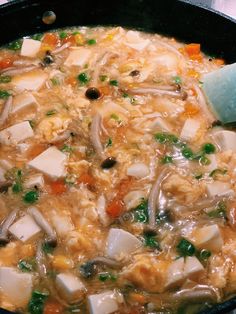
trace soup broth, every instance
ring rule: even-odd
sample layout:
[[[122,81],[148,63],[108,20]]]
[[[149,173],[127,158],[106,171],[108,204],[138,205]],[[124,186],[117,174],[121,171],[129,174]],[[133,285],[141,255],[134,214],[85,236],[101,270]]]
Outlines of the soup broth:
[[[184,44],[171,38],[116,27],[110,28],[99,27],[93,28],[82,27],[39,34],[16,41],[0,49],[0,193],[0,243],[0,307],[13,311],[35,314],[66,313],[86,313],[97,314],[124,313],[128,314],[194,312],[229,298],[236,290],[236,241],[235,179],[236,149],[228,137],[235,136],[235,132],[216,125],[215,118],[209,109],[202,88],[202,75],[224,66],[224,60],[205,56],[197,43]]]

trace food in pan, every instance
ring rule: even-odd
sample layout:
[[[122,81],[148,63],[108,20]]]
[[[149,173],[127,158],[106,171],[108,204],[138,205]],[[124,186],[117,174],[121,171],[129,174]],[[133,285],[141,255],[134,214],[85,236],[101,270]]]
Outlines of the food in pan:
[[[1,103],[0,124],[0,206],[0,307],[13,311],[35,314],[66,313],[87,313],[96,314],[123,313],[132,314],[189,311],[196,311],[224,300],[236,292],[236,205],[235,198],[236,134],[233,129],[220,126],[208,106],[203,91],[204,75],[224,66],[224,60],[202,54],[199,43],[183,44],[174,39],[121,28],[82,27],[35,35],[11,43],[0,50],[0,99]]]

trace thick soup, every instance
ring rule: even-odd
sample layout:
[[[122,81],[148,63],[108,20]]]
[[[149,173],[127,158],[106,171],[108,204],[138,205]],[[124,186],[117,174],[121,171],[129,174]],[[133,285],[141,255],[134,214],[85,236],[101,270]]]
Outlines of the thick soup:
[[[198,43],[184,44],[162,36],[117,28],[86,28],[82,27],[38,35],[11,43],[0,50],[0,222],[0,307],[21,313],[42,314],[66,313],[119,314],[197,312],[203,308],[225,300],[236,292],[236,204],[235,199],[236,133],[217,125],[214,117],[208,108],[202,89],[202,75],[223,66],[224,60],[204,56]]]

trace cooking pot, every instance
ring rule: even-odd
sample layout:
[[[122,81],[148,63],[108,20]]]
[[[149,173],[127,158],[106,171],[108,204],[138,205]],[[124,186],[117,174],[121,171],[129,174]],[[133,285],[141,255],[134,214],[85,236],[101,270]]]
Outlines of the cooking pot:
[[[181,1],[173,0],[62,0],[18,0],[5,4],[0,7],[0,22],[1,28],[0,45],[24,36],[47,31],[51,29],[73,26],[119,25],[124,27],[131,28],[158,33],[168,36],[174,37],[180,41],[201,43],[202,50],[212,56],[212,55],[224,58],[228,64],[236,61],[236,21],[231,18],[213,10],[204,8],[199,5],[191,5],[188,0]],[[220,304],[201,312],[211,314],[226,313],[236,308],[236,296]],[[42,20],[42,15],[47,11],[53,11],[57,17],[53,24],[45,24]],[[0,309],[0,314],[6,314],[11,312]]]

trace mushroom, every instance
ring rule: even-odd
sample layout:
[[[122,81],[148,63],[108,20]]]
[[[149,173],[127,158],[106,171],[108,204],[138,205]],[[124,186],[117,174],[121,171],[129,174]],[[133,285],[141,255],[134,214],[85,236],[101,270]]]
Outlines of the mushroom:
[[[8,230],[11,225],[14,221],[16,217],[19,210],[20,209],[16,209],[11,212],[10,213],[2,223],[0,227],[0,244],[3,245],[7,244],[9,241],[8,232],[9,232]]]

